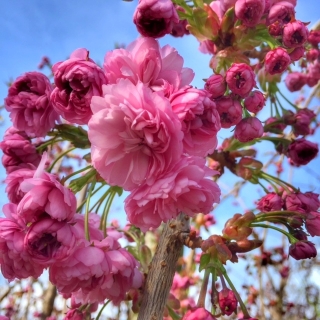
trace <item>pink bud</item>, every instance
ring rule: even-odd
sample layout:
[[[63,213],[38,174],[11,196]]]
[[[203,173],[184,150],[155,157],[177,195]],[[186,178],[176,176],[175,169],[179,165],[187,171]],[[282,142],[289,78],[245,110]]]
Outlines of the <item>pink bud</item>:
[[[277,48],[268,52],[265,57],[265,68],[266,72],[272,75],[284,72],[287,68],[291,62],[291,59],[289,55],[286,50],[280,47]]]
[[[250,66],[245,63],[233,63],[226,73],[226,81],[230,89],[233,93],[238,95],[243,98],[249,95],[251,91],[256,84],[255,75]]]
[[[204,88],[207,91],[211,94],[211,98],[215,99],[220,97],[223,96],[227,88],[225,80],[223,76],[219,74],[214,74],[209,77],[206,82]]]
[[[264,107],[265,103],[265,97],[262,93],[262,92],[255,90],[256,91],[252,91],[248,97],[244,99],[244,105],[247,110],[254,113],[257,113]]]
[[[307,52],[306,57],[308,61],[314,61],[318,58],[319,54],[319,50],[314,48],[311,49]]]
[[[230,96],[225,96],[216,100],[215,100],[218,113],[219,113],[221,125],[222,128],[229,128],[234,125],[235,125],[241,121],[242,117],[242,107],[239,101],[234,99],[229,95]]]
[[[250,118],[245,118],[240,121],[236,126],[234,133],[234,137],[241,142],[247,142],[260,137],[263,135],[263,127],[261,122],[258,118],[254,117],[248,117]]]
[[[229,316],[234,312],[236,311],[238,302],[234,293],[232,290],[225,288],[219,292],[218,298],[219,300],[219,304],[222,314],[228,315]]]
[[[308,36],[308,30],[304,23],[298,20],[292,22],[290,22],[284,26],[283,33],[283,43],[286,47],[290,48],[294,48],[302,46],[307,40]]]
[[[243,25],[244,25],[248,27],[253,27],[257,25],[259,23],[264,11],[265,7],[265,0],[238,0],[235,4],[235,14],[238,19],[242,20]]]
[[[296,47],[289,55],[291,59],[292,62],[297,61],[301,59],[304,55],[305,51],[304,47]]]
[[[308,42],[315,47],[317,47],[320,42],[320,30],[311,30],[308,37]]]
[[[282,198],[277,194],[273,192],[271,193],[270,193],[260,199],[257,204],[257,207],[259,210],[264,212],[277,211],[281,210],[284,204],[284,202]]]
[[[317,144],[309,141],[303,138],[301,138],[294,141],[289,145],[288,150],[287,156],[289,157],[293,165],[305,165],[315,158],[317,156],[319,149]]]
[[[289,250],[289,255],[293,257],[294,259],[299,260],[310,258],[313,258],[317,256],[317,251],[314,244],[312,242],[308,241],[299,241],[295,243],[290,245]]]
[[[307,80],[307,78],[305,74],[298,72],[294,72],[290,73],[286,76],[285,83],[289,91],[293,92],[298,91],[306,84]]]

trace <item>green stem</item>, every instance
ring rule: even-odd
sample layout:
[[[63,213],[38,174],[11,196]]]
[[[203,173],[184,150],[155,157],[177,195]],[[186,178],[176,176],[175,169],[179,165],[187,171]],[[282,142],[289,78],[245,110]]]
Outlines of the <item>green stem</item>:
[[[207,289],[209,278],[211,271],[208,267],[206,270],[205,268],[205,272],[201,288],[197,304],[197,307],[203,307],[204,309],[205,304],[205,300],[207,292]]]
[[[104,211],[101,218],[100,228],[103,232],[105,237],[107,236],[107,219],[110,209],[111,206],[114,198],[116,194],[116,192],[112,191],[110,194],[109,198],[108,198],[105,206]]]
[[[88,192],[88,196],[86,204],[85,217],[85,234],[86,240],[90,241],[89,223],[89,209],[90,201],[93,189],[94,189],[96,182],[97,181],[93,181],[91,184]]]
[[[268,189],[258,180],[258,183],[263,189],[266,193],[267,194],[269,194],[270,193]]]
[[[260,223],[252,223],[251,222],[250,227],[260,227],[269,229],[269,228],[277,231],[283,234],[288,237],[290,243],[294,243],[298,240],[289,233],[277,227]]]
[[[96,203],[90,208],[90,212],[93,212],[94,208],[98,205],[97,209],[96,210],[97,214],[99,210],[101,205],[102,205],[103,202],[110,193],[112,189],[110,188],[109,188]]]
[[[173,320],[179,320],[182,318],[168,305],[166,305],[166,307],[168,310],[168,312],[170,316]]]
[[[80,212],[82,209],[82,208],[87,201],[87,199],[85,199],[77,208],[76,212]],[[102,187],[104,187],[104,184],[103,184],[97,188],[93,193],[92,191],[92,196],[98,192],[100,190],[101,190]],[[91,213],[91,208],[90,211]]]
[[[92,166],[90,165],[86,167],[78,170],[65,177],[62,179],[63,183],[72,177],[78,174],[87,170],[92,169]]]
[[[49,174],[54,167],[57,162],[64,156],[68,153],[74,150],[75,149],[77,148],[74,147],[70,149],[69,149],[62,153],[56,158],[48,169]]]
[[[111,300],[108,300],[102,307],[97,315],[97,316],[95,320],[99,320],[100,317],[104,309],[108,304]]]
[[[259,177],[266,179],[264,180],[270,181],[267,179],[269,179],[275,182],[280,185],[285,189],[290,192],[292,191],[288,190],[288,187],[295,191],[296,192],[298,192],[298,188],[297,190],[295,187],[288,183],[284,181],[279,178],[273,176],[265,172],[263,172],[261,171],[259,175],[261,176]]]
[[[62,142],[65,140],[61,140],[60,138],[60,140],[55,137],[51,139],[46,141],[37,147],[36,148],[37,151],[41,150],[47,147],[48,146],[58,142]]]
[[[291,102],[282,94],[280,90],[277,91],[282,97],[283,98],[293,107],[297,110],[300,108],[296,108],[298,107]]]

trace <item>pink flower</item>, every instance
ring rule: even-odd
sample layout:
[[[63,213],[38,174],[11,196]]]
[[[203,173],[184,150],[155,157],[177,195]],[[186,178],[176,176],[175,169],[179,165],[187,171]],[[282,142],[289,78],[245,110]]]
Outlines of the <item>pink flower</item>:
[[[45,212],[53,219],[70,221],[73,217],[76,211],[76,199],[71,190],[65,187],[57,180],[57,176],[48,173],[44,171],[42,166],[46,159],[44,156],[42,162],[39,166],[33,178],[27,179],[23,181],[20,187],[21,191],[26,193],[18,205],[17,211],[20,216],[24,218],[27,222],[31,222],[35,221]]]
[[[298,260],[305,259],[309,258],[309,259],[313,258],[317,256],[317,251],[314,244],[312,242],[308,241],[299,241],[295,243],[290,245],[289,250],[289,255],[293,257],[294,259]]]
[[[218,98],[224,95],[225,92],[227,88],[226,82],[223,76],[219,74],[212,74],[207,80],[205,84],[204,89],[208,91],[211,95],[211,98],[214,99]]]
[[[290,59],[291,57],[291,61],[297,61],[301,59],[304,55],[305,51],[305,48],[303,47],[295,47],[297,48],[293,48],[295,49],[289,53]]]
[[[273,192],[272,192],[263,197],[258,201],[257,206],[258,209],[263,212],[278,211],[280,211],[282,208],[284,204],[284,202],[282,198],[277,194]]]
[[[272,5],[268,13],[268,20],[269,24],[271,24],[277,21],[281,22],[282,23],[286,23],[290,22],[293,17],[295,16],[295,12],[294,5],[288,1],[281,1]]]
[[[311,30],[308,36],[308,42],[312,45],[317,48],[319,43],[320,43],[320,30]]]
[[[269,132],[278,133],[282,133],[283,131],[286,127],[286,125],[281,118],[271,117],[266,120],[264,128],[264,131]]]
[[[102,96],[102,85],[108,83],[102,69],[89,58],[89,51],[82,48],[76,50],[71,54],[70,58],[65,61],[56,63],[52,68],[56,87],[54,89],[51,95],[51,100],[55,109],[63,118],[72,123],[83,124],[87,124],[92,115],[92,112],[90,106],[92,96]]]
[[[17,204],[19,203],[25,194],[26,193],[22,191],[20,187],[22,182],[25,180],[33,177],[36,168],[34,166],[34,169],[22,168],[14,171],[8,174],[5,180],[6,185],[7,183],[6,192],[10,201],[11,202]]]
[[[238,302],[234,293],[232,290],[225,288],[220,291],[218,295],[218,299],[219,306],[221,310],[222,314],[230,316],[232,313],[236,311]]]
[[[221,12],[221,16],[223,16],[228,9],[234,6],[237,0],[220,0],[220,6]]]
[[[173,23],[172,32],[171,30],[171,35],[175,37],[182,37],[185,35],[191,34],[190,33],[186,28],[188,21],[184,19],[183,20],[179,20],[179,22],[177,23]],[[181,6],[175,5],[176,10],[181,12],[185,12],[185,11]]]
[[[61,222],[47,217],[43,217],[31,225],[24,239],[24,244],[26,249],[34,261],[45,267],[49,266],[60,261],[66,260],[70,256],[74,249],[76,244],[76,240],[75,231],[72,225],[71,225],[66,222]]]
[[[217,110],[219,114],[220,118],[221,126],[223,128],[229,128],[234,125],[235,125],[241,121],[242,117],[242,107],[239,101],[234,99],[229,95],[223,97],[216,100],[214,100],[216,104]]]
[[[73,310],[68,310],[64,318],[64,320],[85,320],[86,318],[86,312],[81,311],[76,309],[71,309]]]
[[[206,177],[216,174],[216,172],[206,167],[205,166],[205,160],[199,157],[183,157],[172,170],[157,179],[152,185],[145,184],[136,189],[129,195],[125,201],[125,208],[129,221],[143,231],[147,231],[150,228],[157,228],[160,224],[178,216],[181,211],[190,216],[194,216],[197,212],[207,214],[212,210],[212,205],[219,202],[220,190],[216,183]]]
[[[284,193],[283,198],[284,198],[286,210],[293,211],[295,211],[303,213],[307,213],[313,211],[317,211],[320,206],[319,196],[320,195],[312,192],[300,193],[302,192],[298,192],[296,193]]]
[[[247,142],[257,138],[260,138],[263,134],[263,127],[261,122],[258,118],[254,117],[248,117],[250,118],[245,118],[243,119],[236,125],[234,133],[234,137],[241,142]]]
[[[290,159],[293,165],[305,165],[315,158],[317,156],[319,149],[317,144],[309,141],[303,138],[299,138],[301,139],[297,139],[290,144],[288,148],[287,155]]]
[[[264,107],[266,98],[265,97],[260,91],[256,90],[255,90],[251,92],[248,97],[245,98],[244,103],[245,108],[249,111],[254,113],[258,113]]]
[[[293,131],[296,136],[301,135],[307,135],[311,133],[310,127],[311,121],[317,116],[314,112],[310,110],[305,108],[306,109],[300,109],[296,114],[294,118],[294,122],[292,126]]]
[[[41,274],[44,267],[34,262],[32,258],[25,249],[24,244],[24,239],[26,231],[26,223],[16,213],[16,205],[11,203],[3,206],[3,213],[5,214],[5,218],[0,218],[0,258],[1,272],[5,278],[12,282],[15,278],[22,279],[30,277],[38,278]]]
[[[306,75],[300,72],[292,72],[287,75],[285,79],[285,83],[289,91],[292,92],[298,91],[306,84],[307,80],[307,79]]]
[[[220,129],[220,118],[214,102],[208,97],[210,96],[205,90],[201,90],[190,87],[186,87],[181,89],[170,96],[170,104],[171,102],[173,112],[176,113],[182,124],[182,130],[184,134],[183,140],[184,152],[190,155],[205,156],[214,151],[217,145],[217,133]]]
[[[91,152],[93,165],[108,184],[121,186],[126,190],[131,190],[144,182],[152,182],[156,177],[178,161],[182,153],[182,134],[180,121],[172,111],[168,100],[162,95],[152,91],[142,83],[138,83],[136,87],[130,81],[121,79],[117,84],[104,86],[104,97],[93,97],[92,103],[93,116],[89,122],[89,138],[92,144]]]
[[[298,20],[294,20],[296,21],[290,22],[284,26],[283,31],[283,36],[282,40],[284,45],[289,48],[293,48],[300,47],[307,41],[308,35],[308,30],[304,23]]]
[[[255,75],[250,66],[244,63],[233,63],[231,67],[227,70],[226,75],[226,81],[230,90],[234,93],[238,95],[243,98],[249,95],[251,91],[256,84]]]
[[[320,63],[319,61],[315,61],[314,63],[308,65],[307,82],[308,86],[312,87],[316,85],[320,79]]]
[[[104,68],[109,84],[116,84],[119,79],[129,79],[134,85],[140,81],[151,87],[154,91],[163,91],[167,97],[173,92],[185,86],[190,84],[194,76],[193,70],[187,68],[183,68],[183,58],[179,55],[175,49],[167,45],[162,48],[159,47],[159,43],[155,39],[149,38],[140,38],[128,45],[127,49],[117,49],[107,53],[104,60]]]
[[[308,51],[307,51],[306,55],[306,59],[309,61],[311,61],[311,62],[316,60],[319,56],[320,53],[318,49],[314,48],[312,48]]]
[[[259,23],[262,16],[264,12],[265,6],[265,0],[238,0],[235,4],[235,14],[238,19],[242,20],[242,24],[248,27],[254,27]]]
[[[50,81],[44,74],[37,72],[28,72],[17,78],[12,84],[9,89],[7,98],[5,100],[5,108],[10,113],[10,117],[13,123],[13,126],[19,130],[24,132],[31,137],[42,137],[46,135],[48,131],[54,127],[55,121],[59,118],[57,113],[54,110],[50,102],[50,96],[52,89]]]
[[[306,230],[308,231],[311,236],[320,236],[320,213],[313,211],[312,211],[308,213],[307,216],[305,223]]]
[[[187,311],[187,312],[182,319],[183,320],[216,320],[216,318],[209,312],[206,309],[202,308],[195,308],[195,309]]]
[[[37,152],[35,147],[30,141],[27,135],[23,132],[18,130],[13,127],[11,127],[6,130],[4,137],[4,140],[0,144],[0,148],[3,152],[2,163],[5,168],[7,173],[9,173],[22,168],[32,168],[38,165],[40,161],[41,157]]]
[[[133,22],[135,23],[138,30],[140,34],[146,37],[158,38],[170,33],[171,33],[174,23],[179,23],[179,18],[175,8],[171,0],[139,0],[139,2],[134,13]]]
[[[92,241],[92,244],[88,243],[84,246],[78,247],[68,260],[55,264],[50,267],[50,281],[57,286],[57,288],[62,294],[69,295],[73,292],[75,298],[82,303],[89,303],[102,302],[106,299],[110,299],[117,304],[124,299],[127,291],[132,288],[140,288],[142,281],[142,277],[137,268],[138,264],[131,254],[121,248],[118,242],[113,237],[109,236],[102,241]]]
[[[277,48],[268,52],[265,57],[265,68],[266,72],[270,74],[270,75],[279,74],[285,71],[291,62],[291,59],[289,55],[286,50],[280,47]]]

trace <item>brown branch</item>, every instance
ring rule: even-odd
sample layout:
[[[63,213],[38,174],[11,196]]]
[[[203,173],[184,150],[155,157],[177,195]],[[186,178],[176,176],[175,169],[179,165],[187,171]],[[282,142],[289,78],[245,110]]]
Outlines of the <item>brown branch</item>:
[[[52,314],[54,306],[54,302],[57,294],[57,291],[55,286],[50,282],[49,281],[48,286],[44,294],[43,301],[43,306],[42,319],[46,319],[48,317]]]
[[[189,232],[189,218],[183,214],[180,214],[178,218],[170,221],[166,223],[157,247],[156,252],[150,265],[144,289],[140,311],[138,316],[138,320],[162,320],[164,310],[172,283],[176,268],[177,261],[181,253],[183,245],[180,239],[181,233]]]

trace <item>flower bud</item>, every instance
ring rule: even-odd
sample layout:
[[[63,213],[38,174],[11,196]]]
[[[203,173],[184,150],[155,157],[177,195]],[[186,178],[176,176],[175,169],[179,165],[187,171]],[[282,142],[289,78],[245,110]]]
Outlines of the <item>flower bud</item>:
[[[287,68],[291,62],[291,59],[289,55],[286,50],[280,47],[277,48],[268,52],[265,57],[265,68],[266,72],[272,75],[284,72]]]
[[[317,156],[319,149],[317,144],[309,141],[303,138],[301,138],[294,141],[289,145],[287,155],[290,159],[291,163],[298,166],[301,165],[305,165],[307,164]]]
[[[284,26],[283,31],[283,43],[286,47],[290,48],[294,48],[302,46],[307,40],[308,36],[308,30],[304,23],[298,20],[292,22],[290,22]]]
[[[218,98],[224,95],[225,92],[227,87],[225,80],[223,76],[219,74],[214,74],[209,77],[206,82],[204,88],[207,91],[211,94],[211,98],[214,99]]]
[[[299,260],[310,258],[313,258],[317,256],[317,251],[314,244],[312,242],[308,241],[299,241],[295,243],[290,245],[289,250],[289,255],[293,257],[294,259]]]
[[[254,27],[259,23],[262,16],[264,12],[265,6],[265,0],[238,0],[235,4],[235,12],[236,16],[238,19],[242,20],[242,24],[248,27]]]
[[[232,290],[226,288],[222,290],[221,290],[218,295],[218,299],[219,306],[221,310],[222,314],[230,316],[232,313],[236,311],[238,302],[234,293]]]
[[[307,80],[306,75],[302,73],[298,72],[292,72],[287,75],[285,79],[285,83],[289,91],[292,92],[298,91],[306,84]]]
[[[245,98],[244,103],[244,105],[247,110],[256,114],[257,113],[264,107],[265,103],[265,96],[260,91],[256,90],[255,90],[251,92],[249,96]]]
[[[225,96],[216,100],[215,100],[218,113],[219,113],[221,125],[222,128],[230,128],[230,127],[235,125],[241,121],[242,117],[242,107],[239,101],[234,99],[229,95],[230,96]]]
[[[248,142],[254,139],[259,138],[263,135],[263,127],[261,122],[258,118],[254,117],[248,117],[250,118],[245,118],[243,119],[236,125],[234,133],[234,137],[241,142]]]

